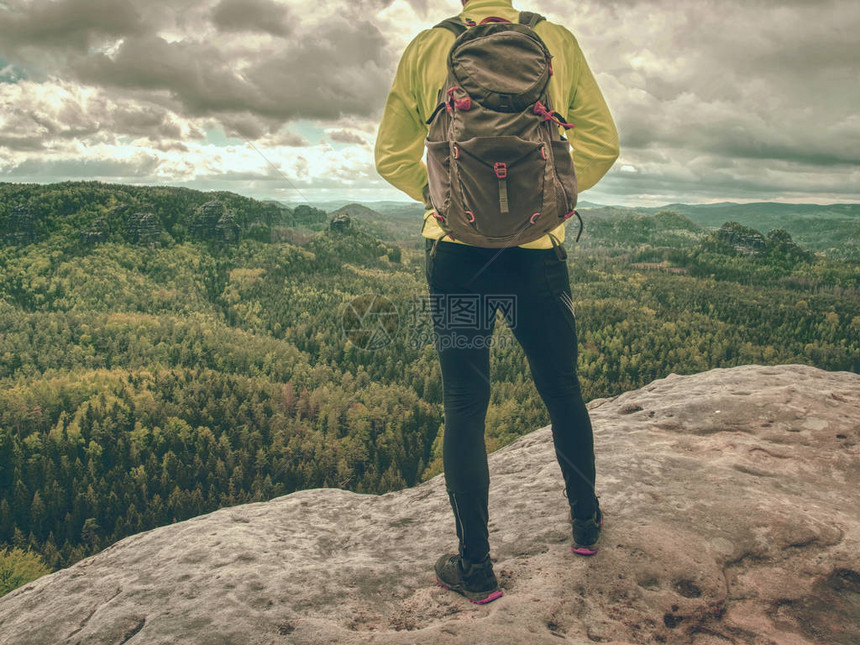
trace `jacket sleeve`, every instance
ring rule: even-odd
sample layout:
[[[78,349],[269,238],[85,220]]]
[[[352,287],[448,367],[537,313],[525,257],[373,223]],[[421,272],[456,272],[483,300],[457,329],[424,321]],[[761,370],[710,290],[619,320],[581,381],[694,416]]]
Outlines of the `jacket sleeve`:
[[[571,89],[568,118],[575,126],[569,136],[571,143],[577,175],[579,192],[592,188],[606,174],[619,156],[619,140],[616,125],[598,85],[574,36],[567,31],[573,51],[575,63],[574,82]]]
[[[426,203],[427,170],[423,160],[424,145],[427,129],[419,113],[417,97],[415,55],[416,43],[426,32],[421,32],[407,47],[399,63],[384,109],[377,136],[374,153],[376,170],[387,181],[417,201]]]

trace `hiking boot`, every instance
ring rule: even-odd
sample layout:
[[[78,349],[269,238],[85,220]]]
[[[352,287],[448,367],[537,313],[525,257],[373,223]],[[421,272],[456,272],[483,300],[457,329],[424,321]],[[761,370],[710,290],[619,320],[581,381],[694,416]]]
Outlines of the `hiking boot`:
[[[571,511],[571,522],[573,530],[573,537],[574,545],[570,548],[575,554],[587,556],[593,555],[597,553],[598,549],[596,545],[599,539],[602,525],[602,514],[598,505],[590,517],[584,518],[577,518],[574,510]]]
[[[459,554],[446,554],[439,559],[435,566],[435,571],[438,585],[462,595],[475,604],[483,604],[491,602],[502,596],[503,592],[499,586],[488,554],[481,563],[470,563],[462,559]]]

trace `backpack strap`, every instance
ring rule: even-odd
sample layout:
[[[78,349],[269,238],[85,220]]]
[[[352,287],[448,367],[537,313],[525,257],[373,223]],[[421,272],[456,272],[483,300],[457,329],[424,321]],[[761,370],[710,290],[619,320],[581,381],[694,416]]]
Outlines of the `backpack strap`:
[[[545,20],[545,17],[539,14],[532,12],[520,12],[519,20],[519,24],[525,25],[529,27],[530,29],[534,29],[535,27],[540,21]]]
[[[552,232],[548,232],[547,234],[550,238],[555,253],[558,259],[562,261],[567,259],[567,253],[564,247]]]
[[[433,27],[436,28],[443,28],[452,32],[457,38],[463,33],[467,31],[468,27],[462,23],[459,17],[455,16],[442,21]]]

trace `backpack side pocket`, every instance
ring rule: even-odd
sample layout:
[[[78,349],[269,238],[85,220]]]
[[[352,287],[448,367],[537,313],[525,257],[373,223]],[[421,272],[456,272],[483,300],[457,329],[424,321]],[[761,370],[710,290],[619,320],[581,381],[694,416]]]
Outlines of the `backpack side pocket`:
[[[451,156],[450,145],[447,141],[426,141],[428,180],[431,202],[439,214],[446,217],[450,204],[450,190],[451,186],[450,175]]]
[[[568,140],[562,139],[563,140],[551,142],[556,175],[561,186],[565,194],[567,206],[565,213],[561,213],[560,216],[573,211],[577,202],[577,179],[573,161],[571,154],[571,147]]]

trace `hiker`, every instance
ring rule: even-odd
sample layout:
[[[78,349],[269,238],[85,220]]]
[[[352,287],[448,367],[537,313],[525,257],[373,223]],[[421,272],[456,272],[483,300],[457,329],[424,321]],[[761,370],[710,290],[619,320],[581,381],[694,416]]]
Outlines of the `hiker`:
[[[497,311],[501,311],[527,358],[534,383],[550,414],[554,444],[571,513],[574,554],[596,554],[602,519],[596,493],[592,428],[576,372],[577,335],[564,240],[566,220],[575,213],[576,193],[594,186],[615,162],[619,152],[616,125],[575,38],[568,30],[533,13],[516,11],[510,0],[464,0],[461,14],[415,36],[402,55],[384,110],[375,147],[376,168],[382,177],[426,207],[421,235],[425,238],[425,265],[437,352],[442,372],[444,419],[443,461],[446,486],[459,542],[459,553],[443,555],[434,566],[438,583],[478,604],[502,596],[489,554],[488,517],[489,479],[483,427],[490,398],[490,346]],[[471,41],[460,49],[457,68],[449,74],[449,53],[461,34]],[[515,123],[542,139],[534,142],[510,136],[498,142]],[[514,40],[524,53],[521,75],[516,48],[478,55],[474,47],[511,47]],[[515,84],[531,74],[543,75],[519,94]],[[504,31],[516,33],[506,41],[478,38]],[[488,87],[494,83],[510,88],[510,94]],[[484,123],[485,139],[472,135]],[[422,161],[426,143],[429,165]],[[457,163],[457,177],[450,170]]]

